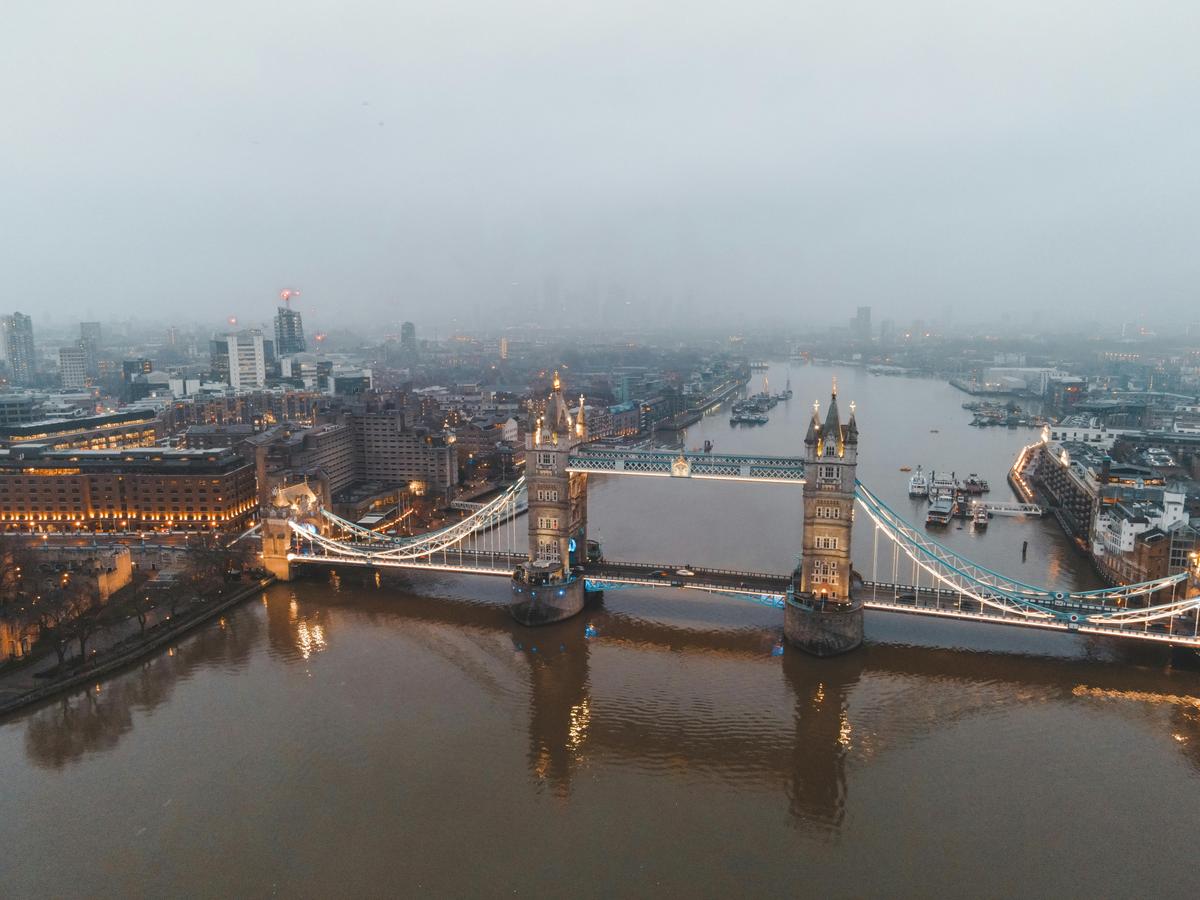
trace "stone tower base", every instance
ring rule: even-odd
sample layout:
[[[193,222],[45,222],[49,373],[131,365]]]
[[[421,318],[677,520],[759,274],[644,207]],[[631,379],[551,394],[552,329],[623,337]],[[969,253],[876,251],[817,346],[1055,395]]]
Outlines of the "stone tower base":
[[[860,646],[863,639],[863,608],[860,600],[852,600],[847,604],[813,602],[813,598],[801,595],[795,598],[788,597],[785,607],[784,634],[789,643],[806,652],[819,657],[829,657],[850,651]]]
[[[279,581],[290,581],[293,576],[291,564],[286,557],[274,556],[268,556],[264,554],[262,557],[262,567]]]
[[[532,587],[515,579],[512,583],[512,599],[508,607],[511,615],[520,623],[529,626],[543,625],[561,621],[577,614],[583,609],[585,597],[585,582],[581,577],[569,582]]]

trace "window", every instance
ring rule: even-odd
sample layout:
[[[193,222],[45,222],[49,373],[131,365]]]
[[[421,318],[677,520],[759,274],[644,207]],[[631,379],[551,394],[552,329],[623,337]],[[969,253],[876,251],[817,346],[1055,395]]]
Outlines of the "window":
[[[818,505],[815,509],[815,517],[823,519],[841,519],[841,510],[839,506],[825,505]]]
[[[559,519],[556,517],[538,517],[537,522],[537,527],[540,529],[546,529],[557,530],[559,527]]]
[[[560,560],[559,545],[558,541],[554,538],[542,537],[538,537],[537,560],[543,562],[555,562]]]
[[[559,493],[557,489],[541,489],[537,491],[537,500],[545,502],[557,502],[559,498]]]
[[[825,584],[837,584],[838,578],[838,563],[821,560],[814,560],[810,572],[810,581],[812,585]]]
[[[827,550],[837,550],[839,547],[839,538],[832,536],[819,535],[815,537],[815,545],[816,549]]]
[[[555,458],[555,454],[551,452],[540,452],[537,456],[537,466],[545,468],[551,468],[554,466]]]
[[[820,465],[818,473],[819,480],[840,481],[839,467],[831,465]]]

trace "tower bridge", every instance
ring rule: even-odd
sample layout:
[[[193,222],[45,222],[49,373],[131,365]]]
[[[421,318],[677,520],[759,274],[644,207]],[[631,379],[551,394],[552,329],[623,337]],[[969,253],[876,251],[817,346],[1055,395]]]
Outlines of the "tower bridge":
[[[782,610],[786,640],[813,655],[828,656],[854,649],[862,642],[864,610],[1098,635],[1200,649],[1200,567],[1150,582],[1082,592],[1057,591],[1021,582],[970,561],[902,518],[856,477],[859,434],[853,403],[843,423],[835,385],[823,419],[815,403],[800,457],[653,451],[596,447],[588,444],[583,402],[572,417],[557,373],[543,412],[530,423],[526,446],[526,475],[489,502],[471,504],[469,516],[444,529],[404,539],[379,534],[332,515],[305,484],[277,491],[271,506],[263,511],[263,560],[278,577],[289,578],[295,569],[315,566],[452,572],[505,578],[511,582],[510,614],[526,626],[561,621],[582,611],[588,594],[634,587],[662,587],[722,594]],[[761,573],[689,565],[608,560],[587,552],[587,480],[593,474],[748,482],[798,487],[804,528],[798,564],[791,573]],[[851,540],[857,509],[872,529],[870,571],[856,571],[851,562]],[[528,504],[528,526],[519,530],[515,517]]]

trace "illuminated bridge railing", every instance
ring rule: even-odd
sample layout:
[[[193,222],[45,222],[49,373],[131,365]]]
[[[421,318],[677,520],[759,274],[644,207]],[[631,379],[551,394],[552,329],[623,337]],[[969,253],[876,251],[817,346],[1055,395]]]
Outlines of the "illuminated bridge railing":
[[[805,479],[804,460],[794,457],[728,455],[698,452],[676,453],[669,451],[653,451],[593,448],[584,447],[572,454],[568,461],[568,471],[597,474],[615,474],[776,483],[803,484]]]

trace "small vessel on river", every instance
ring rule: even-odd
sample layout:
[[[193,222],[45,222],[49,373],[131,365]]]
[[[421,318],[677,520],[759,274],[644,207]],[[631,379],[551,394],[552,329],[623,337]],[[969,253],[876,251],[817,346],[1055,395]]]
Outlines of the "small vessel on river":
[[[910,497],[924,497],[928,495],[929,491],[929,486],[928,481],[920,466],[918,466],[916,472],[910,477],[908,491]]]
[[[986,479],[981,478],[973,472],[961,483],[960,489],[969,494],[980,494],[988,492],[990,488]]]
[[[763,414],[750,412],[743,412],[733,415],[730,419],[730,425],[763,425],[769,423],[769,417]]]
[[[945,496],[952,497],[957,487],[957,482],[953,473],[948,474],[933,472],[930,477],[929,484],[928,493],[931,499],[935,499],[941,496]]]
[[[952,497],[943,495],[933,500],[927,514],[926,527],[946,527],[953,517],[955,510],[955,504]]]

